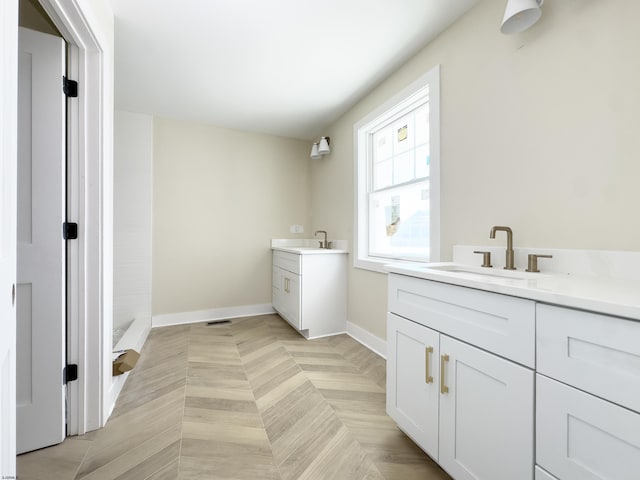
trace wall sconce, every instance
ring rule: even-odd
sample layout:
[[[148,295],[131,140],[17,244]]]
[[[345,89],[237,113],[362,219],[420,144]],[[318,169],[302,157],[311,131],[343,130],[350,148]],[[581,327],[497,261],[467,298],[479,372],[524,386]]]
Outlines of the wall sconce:
[[[330,137],[321,137],[320,141],[313,144],[310,155],[311,159],[320,159],[321,157],[330,153]]]
[[[534,25],[538,21],[541,16],[541,7],[545,0],[508,0],[500,31],[504,34],[513,34],[522,32]]]

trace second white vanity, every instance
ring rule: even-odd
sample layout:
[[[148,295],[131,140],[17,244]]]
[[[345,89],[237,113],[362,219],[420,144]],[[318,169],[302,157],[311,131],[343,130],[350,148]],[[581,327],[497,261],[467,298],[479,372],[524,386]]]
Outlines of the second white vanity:
[[[617,278],[579,270],[579,265],[598,265],[640,267],[640,254],[629,253],[626,261],[614,253],[589,259],[576,257],[575,268],[567,258],[576,254],[553,251],[556,269],[572,268],[573,272],[533,273],[476,268],[461,264],[389,265],[389,305],[387,336],[387,411],[400,427],[456,480],[637,480],[640,470],[640,283],[631,273]],[[458,258],[473,258],[472,250],[462,251]]]
[[[294,328],[307,338],[314,338],[342,333],[346,332],[347,298],[347,252],[341,241],[336,241],[336,249],[318,248],[316,240],[301,241],[281,240],[272,240],[272,304],[275,310]]]

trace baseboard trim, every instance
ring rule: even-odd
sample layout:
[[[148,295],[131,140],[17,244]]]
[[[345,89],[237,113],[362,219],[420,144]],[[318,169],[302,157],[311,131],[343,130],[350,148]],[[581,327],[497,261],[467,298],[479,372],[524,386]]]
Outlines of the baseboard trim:
[[[150,317],[139,317],[134,320],[122,337],[115,346],[113,350],[116,351],[131,349],[135,350],[140,353],[151,329],[151,321]],[[112,383],[109,392],[109,398],[110,404],[108,410],[110,416],[114,408],[118,397],[121,392],[128,377],[129,371],[119,376],[112,377]]]
[[[386,355],[387,345],[386,341],[378,337],[359,326],[351,322],[347,322],[347,334],[355,340],[383,358],[386,359]]]
[[[262,304],[227,307],[196,311],[168,314],[156,315],[152,317],[152,328],[176,325],[195,323],[212,320],[218,320],[252,316],[265,315],[275,313],[275,311],[270,303],[266,304]]]

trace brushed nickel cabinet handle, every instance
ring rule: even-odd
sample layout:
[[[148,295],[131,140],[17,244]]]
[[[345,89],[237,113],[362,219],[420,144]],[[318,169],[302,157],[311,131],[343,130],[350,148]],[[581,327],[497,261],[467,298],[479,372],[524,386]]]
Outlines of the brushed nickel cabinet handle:
[[[430,358],[433,352],[433,347],[426,347],[425,352],[425,383],[429,384],[433,383],[433,378],[431,374],[430,376]]]
[[[446,371],[446,365],[449,361],[449,357],[446,353],[445,355],[441,355],[441,363],[440,368],[441,366],[440,375],[440,386],[441,394],[444,394],[449,393],[449,389],[446,385],[445,373]]]

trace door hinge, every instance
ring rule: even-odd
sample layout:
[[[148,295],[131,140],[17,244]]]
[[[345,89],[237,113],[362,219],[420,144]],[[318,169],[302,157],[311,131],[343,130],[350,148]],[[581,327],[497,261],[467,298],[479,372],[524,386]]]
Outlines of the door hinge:
[[[63,239],[67,240],[72,239],[77,239],[78,237],[78,224],[76,223],[68,222],[64,222],[63,225]]]
[[[78,379],[78,365],[76,364],[68,364],[64,369],[63,374],[64,380],[65,385],[69,382],[74,381]]]
[[[68,97],[78,97],[78,83],[77,81],[69,80],[65,75],[63,78],[63,90],[64,94]]]

